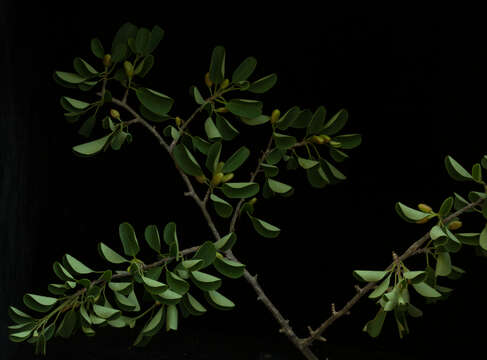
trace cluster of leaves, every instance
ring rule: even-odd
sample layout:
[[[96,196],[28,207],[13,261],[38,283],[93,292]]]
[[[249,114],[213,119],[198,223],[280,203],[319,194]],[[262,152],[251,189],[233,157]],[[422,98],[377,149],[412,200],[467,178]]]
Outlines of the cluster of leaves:
[[[453,289],[439,284],[439,278],[457,279],[466,271],[452,264],[451,255],[460,251],[462,245],[474,246],[480,255],[487,255],[487,222],[481,232],[467,233],[453,233],[463,225],[458,217],[449,216],[453,208],[459,210],[470,203],[459,195],[455,194],[444,200],[437,212],[433,211],[431,207],[425,204],[418,204],[418,210],[398,202],[395,208],[400,217],[408,222],[422,224],[434,218],[439,220],[429,231],[430,239],[423,250],[426,257],[425,270],[409,270],[398,258],[391,269],[384,271],[355,270],[353,274],[358,280],[369,282],[380,282],[368,298],[376,300],[380,307],[375,317],[366,324],[364,329],[370,336],[375,337],[379,335],[388,312],[393,312],[401,339],[408,332],[407,315],[414,317],[421,317],[423,312],[410,302],[409,286],[411,285],[417,293],[426,298],[426,303],[433,303],[447,298]],[[487,170],[487,156],[483,157],[480,163],[475,164],[470,173],[450,156],[446,156],[445,161],[445,166],[448,173],[453,179],[460,181],[473,181],[482,186],[483,192],[472,191],[467,195],[471,203],[487,198],[487,185],[482,179],[482,167]],[[465,212],[479,212],[487,221],[487,201],[483,201],[479,207],[473,207]]]
[[[127,270],[111,270],[97,271],[93,270],[69,254],[64,255],[61,262],[56,261],[53,265],[53,272],[63,282],[48,284],[48,290],[54,297],[27,293],[22,299],[26,307],[39,313],[48,313],[41,317],[34,317],[10,305],[8,313],[15,324],[8,327],[10,340],[16,342],[26,341],[35,345],[36,353],[46,354],[46,342],[54,336],[68,338],[80,329],[87,336],[95,335],[94,326],[130,327],[134,328],[138,320],[145,317],[145,322],[133,344],[135,346],[145,346],[153,336],[165,326],[167,331],[178,329],[179,313],[184,317],[203,315],[207,310],[190,292],[191,285],[200,291],[210,306],[220,310],[230,310],[236,305],[219,291],[223,279],[208,272],[211,264],[218,274],[231,279],[239,278],[243,274],[245,265],[225,258],[220,252],[230,249],[236,241],[236,235],[231,233],[216,242],[208,241],[202,244],[191,258],[185,258],[180,251],[175,222],[170,222],[164,227],[163,239],[168,251],[161,253],[162,245],[157,226],[153,225],[147,226],[144,233],[145,239],[150,248],[156,252],[160,260],[148,266],[136,257],[141,249],[132,225],[126,222],[119,225],[119,233],[124,253],[129,259],[121,255],[103,243],[98,243],[98,250],[101,257],[112,264],[128,264]],[[136,294],[150,306],[143,311]],[[87,277],[95,275],[99,277],[90,279]]]

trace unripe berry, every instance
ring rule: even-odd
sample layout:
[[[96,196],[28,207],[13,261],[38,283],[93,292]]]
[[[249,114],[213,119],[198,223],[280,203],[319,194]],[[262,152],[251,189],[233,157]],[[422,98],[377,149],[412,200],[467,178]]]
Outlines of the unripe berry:
[[[311,142],[316,144],[320,144],[320,145],[324,143],[324,139],[322,137],[315,135],[313,135],[311,139]]]
[[[457,220],[455,220],[448,224],[448,229],[451,230],[456,230],[460,228],[461,226],[462,228],[462,222]]]
[[[219,252],[216,252],[216,257],[219,259],[223,259],[223,255]]]
[[[222,107],[215,109],[215,112],[220,113],[224,113],[228,112],[228,109],[225,107]]]
[[[215,173],[212,178],[210,184],[214,187],[218,186],[221,182],[224,175],[222,172],[217,172],[219,173]]]
[[[421,203],[417,205],[418,209],[424,212],[428,212],[428,213],[432,212],[432,208],[429,206],[423,203]]]
[[[257,198],[255,197],[251,199],[248,203],[251,205],[253,205],[257,202]]]
[[[195,178],[198,182],[202,184],[206,182],[207,179],[205,175],[204,174],[202,175],[195,176]]]
[[[424,218],[417,221],[415,222],[418,224],[423,224],[429,221],[433,216],[428,216]]]
[[[110,112],[110,116],[113,118],[120,120],[120,114],[117,110],[113,109],[111,109]]]
[[[111,64],[111,54],[105,54],[102,61],[103,61],[103,63],[105,67],[109,67]]]
[[[324,143],[329,143],[331,141],[331,137],[325,134],[322,134],[318,136],[323,139]]]
[[[211,80],[210,79],[210,75],[208,71],[205,75],[205,85],[206,83],[207,87],[211,87],[213,84]]]
[[[225,174],[222,179],[221,182],[224,183],[229,181],[233,179],[234,175],[234,173],[228,173],[230,174]]]
[[[133,66],[130,61],[124,61],[124,68],[127,76],[130,80],[132,78],[134,73]]]
[[[228,87],[230,83],[229,79],[223,79],[225,80],[221,83],[220,88],[220,89],[224,89]]]
[[[272,124],[276,123],[279,120],[280,116],[280,110],[278,109],[274,109],[271,115],[271,119],[270,120]]]
[[[180,127],[182,123],[182,119],[181,118],[177,116],[175,119],[175,124],[176,122],[177,127]]]

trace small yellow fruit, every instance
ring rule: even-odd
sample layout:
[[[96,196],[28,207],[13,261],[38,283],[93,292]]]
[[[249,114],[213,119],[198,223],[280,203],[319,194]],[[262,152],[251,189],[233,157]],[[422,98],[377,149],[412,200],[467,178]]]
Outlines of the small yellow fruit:
[[[220,113],[225,113],[229,111],[226,107],[221,107],[216,109],[215,108],[215,112]]]
[[[182,123],[182,119],[181,118],[177,116],[175,119],[175,124],[176,122],[177,127],[180,127]]]
[[[250,204],[248,205],[253,205],[257,202],[257,198],[255,197],[253,198],[248,202]]]
[[[329,143],[331,141],[331,137],[327,135],[323,134],[319,135],[319,137],[323,139],[324,143]]]
[[[341,147],[341,143],[336,141],[332,141],[334,140],[330,141],[329,142],[329,143],[332,147],[339,148]]]
[[[219,172],[214,174],[210,183],[212,187],[218,186],[221,182],[224,175],[222,172]]]
[[[229,79],[223,79],[225,80],[221,83],[220,88],[220,89],[224,89],[228,87],[230,83]]]
[[[124,68],[127,76],[130,80],[133,76],[134,72],[132,63],[128,61],[124,61]]]
[[[213,83],[210,79],[210,75],[208,71],[205,75],[205,85],[206,83],[207,87],[210,87],[214,84]]]
[[[280,110],[278,109],[274,109],[271,115],[271,119],[270,120],[272,124],[276,123],[279,120],[280,116]]]
[[[449,223],[448,228],[450,230],[456,230],[460,228],[461,226],[462,228],[462,222],[457,220],[456,220]]]
[[[111,54],[105,54],[102,61],[103,61],[103,63],[105,67],[109,67],[111,64]]]
[[[216,167],[215,172],[216,173],[221,172],[225,163],[226,162],[219,162]]]
[[[311,142],[316,144],[320,144],[320,145],[324,143],[324,139],[322,137],[314,135],[313,137],[312,135]]]
[[[417,205],[418,209],[424,212],[428,212],[428,213],[432,212],[432,208],[429,206],[423,203],[421,203]]]
[[[198,182],[202,184],[206,182],[207,180],[206,176],[204,174],[202,175],[195,176],[195,178]]]
[[[110,112],[110,116],[113,118],[120,120],[120,114],[117,110],[113,109],[111,109]]]
[[[223,259],[224,256],[219,252],[216,252],[216,257],[219,259]]]
[[[221,182],[224,183],[229,181],[233,179],[234,175],[234,173],[228,173],[230,174],[225,174],[222,179]]]

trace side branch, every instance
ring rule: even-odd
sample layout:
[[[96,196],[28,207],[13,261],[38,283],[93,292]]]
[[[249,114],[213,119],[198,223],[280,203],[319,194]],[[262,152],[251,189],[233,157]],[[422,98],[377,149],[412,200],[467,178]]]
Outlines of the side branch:
[[[333,314],[315,330],[311,332],[310,336],[302,340],[305,344],[311,345],[314,340],[321,337],[322,333],[336,320],[342,316],[348,313],[351,308],[368,292],[375,287],[376,283],[374,282],[370,282],[365,287],[357,289],[357,294],[352,299],[347,302],[343,308]],[[430,239],[430,234],[428,232],[410,246],[403,254],[398,257],[398,260],[402,261],[420,252],[421,246]],[[444,223],[448,223],[452,219],[460,215],[466,211],[482,203],[484,199],[481,198],[476,201],[467,205],[461,209],[460,209],[443,220]],[[388,270],[394,266],[394,261],[385,269]]]

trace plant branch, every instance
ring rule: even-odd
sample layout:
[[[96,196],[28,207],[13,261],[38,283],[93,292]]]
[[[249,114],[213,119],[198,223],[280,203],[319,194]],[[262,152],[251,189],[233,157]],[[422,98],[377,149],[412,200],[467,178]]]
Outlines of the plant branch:
[[[342,316],[348,313],[351,308],[369,291],[374,288],[377,282],[370,282],[365,287],[357,289],[357,294],[345,304],[343,308],[333,314],[314,331],[310,329],[310,336],[302,340],[305,344],[311,345],[313,341],[320,337],[325,330],[336,320]],[[421,246],[430,239],[430,234],[428,232],[410,246],[402,255],[398,257],[398,261],[402,261],[416,254],[421,252]],[[480,198],[476,201],[467,205],[461,209],[460,209],[443,220],[443,223],[447,223],[452,219],[472,208],[482,203],[483,199]],[[394,261],[385,269],[388,270],[394,266]]]

